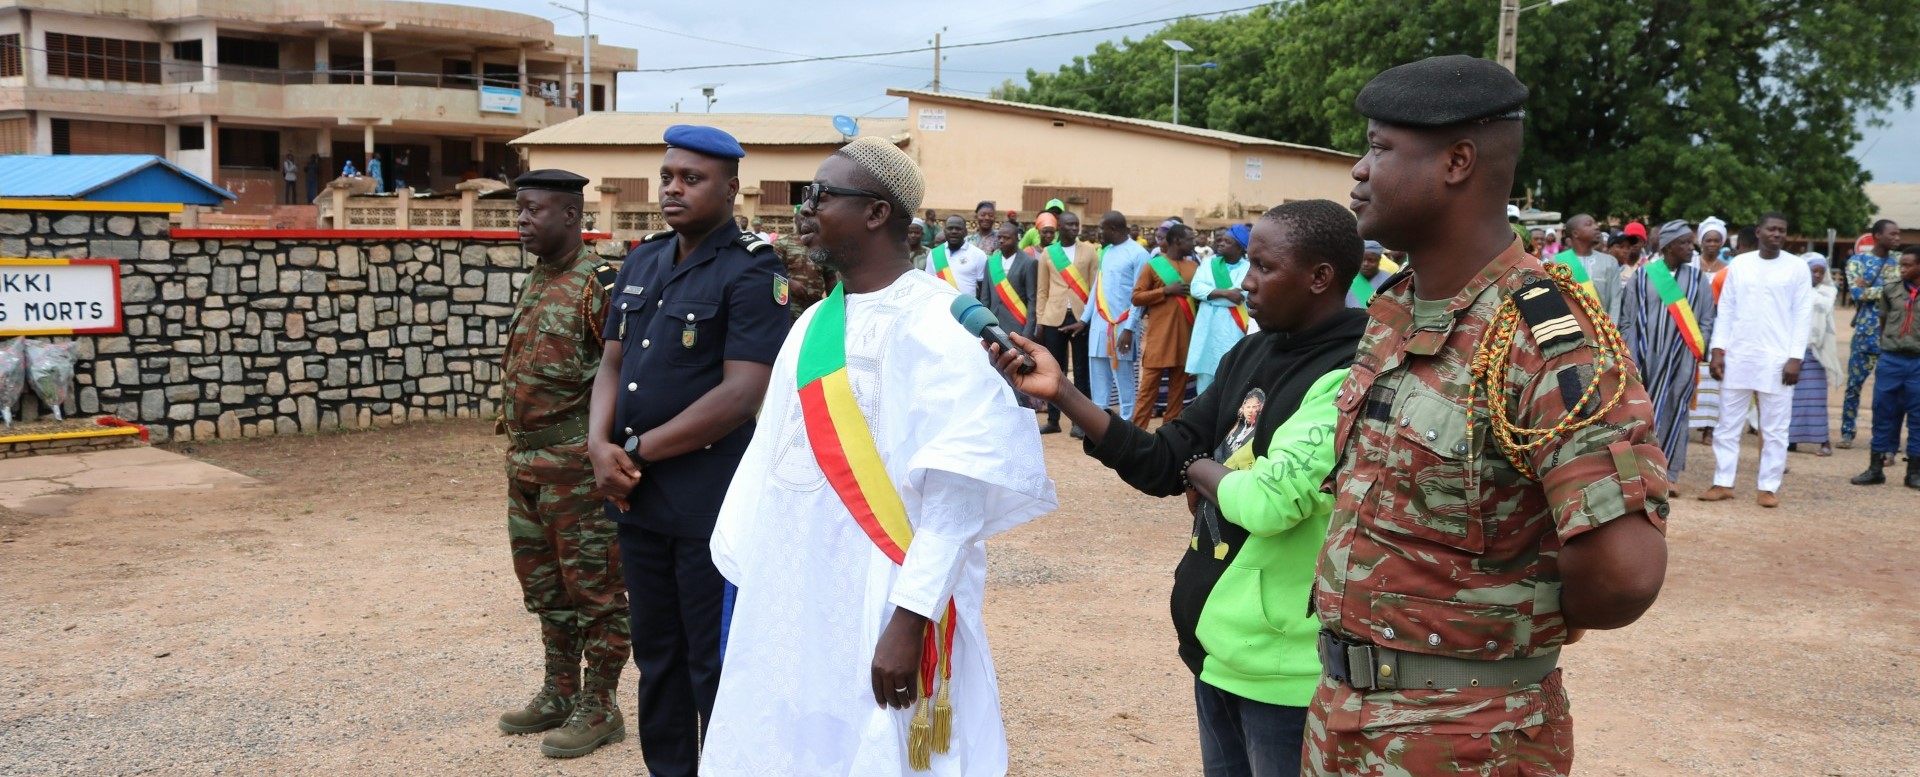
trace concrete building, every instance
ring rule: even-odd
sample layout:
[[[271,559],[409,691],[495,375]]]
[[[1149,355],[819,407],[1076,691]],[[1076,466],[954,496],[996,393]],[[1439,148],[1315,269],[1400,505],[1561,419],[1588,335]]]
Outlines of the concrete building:
[[[1920,183],[1869,183],[1864,186],[1864,191],[1875,206],[1874,220],[1887,219],[1895,221],[1902,229],[1903,245],[1920,244]]]
[[[446,189],[470,171],[483,175],[515,168],[506,141],[575,117],[585,51],[581,38],[556,36],[551,22],[539,17],[457,5],[371,0],[0,0],[0,153],[68,154],[154,153],[237,194],[246,205],[268,206],[281,198],[283,155],[294,154],[304,196],[311,156],[321,156],[322,182],[336,176],[347,159],[364,171],[368,155],[379,152],[389,184],[397,178],[396,156],[408,155],[408,185]],[[610,109],[616,102],[615,75],[635,67],[635,50],[595,44],[590,94],[596,109]]]
[[[929,182],[925,206],[941,213],[971,213],[977,201],[993,200],[1001,211],[1018,210],[1025,217],[1040,210],[1049,199],[1060,198],[1080,213],[1101,213],[1114,207],[1133,215],[1160,217],[1178,215],[1194,222],[1244,220],[1282,202],[1322,197],[1344,203],[1353,185],[1349,170],[1359,157],[1334,150],[1179,125],[941,93],[896,89],[887,94],[908,98],[906,118],[860,119],[860,134],[888,138],[916,158]],[[511,144],[527,151],[529,166],[568,168],[593,179],[593,185],[618,185],[621,202],[653,201],[664,129],[676,123],[707,123],[733,133],[747,151],[740,170],[745,202],[759,216],[786,216],[823,158],[845,141],[826,115],[612,113],[582,117],[520,138]]]

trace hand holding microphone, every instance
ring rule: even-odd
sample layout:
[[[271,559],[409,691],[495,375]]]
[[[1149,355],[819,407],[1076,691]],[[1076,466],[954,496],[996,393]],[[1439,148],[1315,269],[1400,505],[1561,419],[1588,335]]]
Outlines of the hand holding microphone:
[[[1061,368],[1048,351],[1021,335],[1007,333],[999,327],[994,316],[974,298],[963,295],[952,304],[953,314],[969,331],[982,339],[993,360],[994,365],[1018,392],[1049,401],[1057,399],[1065,382]]]
[[[971,334],[982,339],[986,344],[999,346],[1002,353],[1015,354],[1022,356],[1018,371],[1022,375],[1032,372],[1035,363],[1009,338],[1007,333],[999,326],[997,317],[977,299],[969,295],[961,294],[950,304],[950,313]],[[995,354],[996,359],[1002,354]]]

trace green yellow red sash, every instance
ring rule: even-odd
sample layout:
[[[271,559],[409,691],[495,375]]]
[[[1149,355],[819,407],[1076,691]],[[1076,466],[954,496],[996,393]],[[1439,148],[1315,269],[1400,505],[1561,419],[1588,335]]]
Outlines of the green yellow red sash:
[[[1354,296],[1359,303],[1361,308],[1366,308],[1377,291],[1369,280],[1357,274],[1350,285],[1350,294]]]
[[[859,407],[848,376],[845,347],[846,311],[843,285],[836,285],[829,296],[816,305],[798,353],[796,379],[810,448],[830,484],[863,532],[896,565],[903,564],[914,533],[903,503],[889,477],[870,428]],[[909,730],[909,763],[916,771],[930,770],[932,753],[948,753],[951,741],[951,653],[957,616],[950,598],[943,617],[926,629],[919,678],[918,706]],[[938,690],[929,715],[929,697],[938,682]]]
[[[1170,286],[1185,282],[1170,260],[1164,255],[1154,255],[1149,258],[1149,264],[1163,284]],[[1189,298],[1184,295],[1176,299],[1187,323],[1192,324],[1195,319],[1195,312]]]
[[[958,289],[957,279],[949,264],[949,251],[946,243],[940,243],[934,247],[929,256],[929,264],[935,275]]]
[[[1576,282],[1597,299],[1597,291],[1582,260],[1570,249],[1562,252],[1554,257],[1553,261],[1567,267]]]
[[[1095,303],[1096,311],[1104,322],[1108,325],[1107,349],[1110,360],[1118,361],[1117,346],[1117,339],[1120,324],[1124,323],[1130,316],[1132,308],[1130,306],[1123,310],[1117,318],[1113,315],[1106,296],[1103,292],[1104,270],[1104,254],[1109,247],[1101,247],[1100,252],[1101,269],[1096,271],[1095,284],[1092,296]]]
[[[1694,313],[1685,295],[1664,260],[1656,259],[1645,264],[1645,271],[1653,289],[1657,292],[1687,345],[1697,359],[1705,355],[1705,340]]]
[[[1212,279],[1216,288],[1220,290],[1229,290],[1235,288],[1231,277],[1231,273],[1224,258],[1217,255],[1211,261]],[[1249,330],[1248,319],[1248,312],[1243,304],[1236,304],[1230,308],[1232,319],[1241,332],[1245,333]]]
[[[1008,279],[1002,266],[1003,255],[996,251],[987,261],[988,275],[995,294],[1004,306],[1012,312],[1018,324],[1024,328],[1028,319],[1028,311],[1026,305]]]
[[[1071,290],[1078,300],[1080,305],[1084,305],[1088,300],[1088,287],[1078,268],[1073,265],[1064,248],[1057,243],[1047,246],[1047,252],[1055,270],[1059,273],[1066,286]]]

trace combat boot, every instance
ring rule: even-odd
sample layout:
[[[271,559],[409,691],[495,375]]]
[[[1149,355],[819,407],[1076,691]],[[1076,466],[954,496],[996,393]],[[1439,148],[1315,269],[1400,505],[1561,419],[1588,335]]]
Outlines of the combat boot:
[[[533,733],[556,728],[567,722],[576,708],[574,697],[562,690],[553,677],[549,677],[538,694],[521,709],[501,714],[497,725],[502,732],[513,734]]]
[[[1920,460],[1917,460],[1910,456],[1907,462],[1907,468],[1904,480],[1904,485],[1911,489],[1920,489]]]
[[[624,720],[619,708],[613,701],[611,692],[589,692],[581,694],[580,702],[562,727],[549,733],[544,737],[541,750],[545,756],[557,758],[573,758],[588,755],[602,745],[621,742],[625,736]]]
[[[1855,485],[1874,485],[1883,484],[1886,480],[1883,469],[1884,465],[1882,455],[1878,452],[1871,452],[1869,464],[1866,470],[1852,478],[1849,482]]]

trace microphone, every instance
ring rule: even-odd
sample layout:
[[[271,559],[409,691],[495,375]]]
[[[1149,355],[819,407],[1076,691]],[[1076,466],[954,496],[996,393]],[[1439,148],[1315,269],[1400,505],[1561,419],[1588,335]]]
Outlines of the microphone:
[[[1005,352],[1020,354],[1023,361],[1016,372],[1028,375],[1035,367],[1033,360],[1014,344],[999,325],[996,316],[977,299],[969,295],[960,294],[951,302],[950,311],[954,318],[971,334],[998,346]]]

